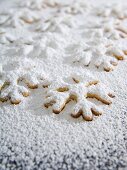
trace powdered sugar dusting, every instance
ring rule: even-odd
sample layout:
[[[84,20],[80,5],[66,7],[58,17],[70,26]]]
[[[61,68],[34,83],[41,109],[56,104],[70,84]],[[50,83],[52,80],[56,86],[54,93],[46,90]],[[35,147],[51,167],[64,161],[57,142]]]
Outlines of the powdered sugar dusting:
[[[0,103],[0,166],[1,170],[8,169],[106,169],[127,168],[126,152],[127,148],[127,136],[126,129],[127,123],[126,119],[127,87],[126,75],[127,69],[126,56],[127,52],[126,11],[127,5],[113,4],[113,0],[110,5],[100,5],[101,2],[95,5],[92,1],[88,2],[80,1],[68,2],[63,2],[56,0],[51,1],[39,0],[36,1],[30,0],[23,2],[11,3],[8,9],[0,8],[0,26],[0,58],[1,62],[0,67],[0,88],[1,90],[0,99],[7,99],[7,102]],[[82,117],[78,117],[82,110],[82,116],[86,119],[94,118],[92,122],[86,122]],[[47,109],[43,106],[50,101],[53,106]],[[56,114],[52,113],[52,107],[54,111],[60,109],[60,114]],[[20,101],[19,105],[11,105],[9,100],[15,104]],[[65,102],[67,106],[62,110],[61,108]],[[66,103],[70,96],[73,101]],[[95,115],[102,115],[93,117],[91,109]],[[106,102],[111,105],[102,104]],[[115,98],[111,98],[115,95]]]

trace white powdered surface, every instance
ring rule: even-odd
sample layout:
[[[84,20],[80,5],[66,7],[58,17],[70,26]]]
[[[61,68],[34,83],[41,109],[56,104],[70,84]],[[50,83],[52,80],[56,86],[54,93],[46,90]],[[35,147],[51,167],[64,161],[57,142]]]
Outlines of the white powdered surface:
[[[0,10],[0,87],[7,82],[11,84],[6,88],[1,89],[1,98],[6,98],[9,100],[0,103],[0,170],[19,169],[28,170],[49,169],[64,169],[105,170],[109,169],[114,170],[118,169],[122,170],[127,168],[127,57],[123,51],[127,50],[127,4],[124,0],[120,3],[119,1],[109,1],[109,5],[106,1],[97,0],[95,5],[95,0],[87,1],[53,1],[36,0],[16,1],[2,0]],[[93,117],[93,121],[86,122],[82,116],[78,118],[71,117],[72,111],[76,104],[74,101],[67,103],[65,108],[58,115],[52,112],[53,107],[59,109],[60,105],[66,98],[69,94],[78,95],[81,106],[85,103],[88,110],[94,105],[97,109],[102,110],[102,115]],[[82,103],[83,97],[88,91],[84,85],[94,80],[98,80],[100,84],[94,92],[103,97],[107,101],[112,102],[112,104],[108,105],[94,99],[87,99]],[[55,99],[59,101],[56,106],[45,108],[44,105],[47,93],[50,95],[55,95]],[[57,88],[66,86],[71,88],[69,92],[62,96],[53,91]],[[80,79],[80,83],[75,86],[71,79],[77,77]],[[37,85],[38,89],[28,89],[27,84]],[[20,94],[28,91],[31,95],[25,98]],[[18,105],[14,105],[10,104],[17,99],[21,101]],[[109,92],[115,94],[115,98],[106,97]],[[117,60],[120,55],[125,60]],[[117,66],[112,65],[111,62],[115,62]],[[48,88],[44,88],[43,85],[48,85]],[[103,71],[108,69],[109,72]]]

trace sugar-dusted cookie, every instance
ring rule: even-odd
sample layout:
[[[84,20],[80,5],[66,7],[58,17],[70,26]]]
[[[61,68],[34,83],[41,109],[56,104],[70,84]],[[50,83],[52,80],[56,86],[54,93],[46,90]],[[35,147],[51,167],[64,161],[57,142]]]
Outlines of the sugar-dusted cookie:
[[[62,53],[63,50],[66,42],[65,43],[65,39],[61,36],[61,39],[58,38],[60,37],[56,34],[53,34],[49,32],[50,33],[45,33],[45,34],[40,37],[42,38],[34,37],[36,38],[34,43],[32,45],[33,47],[29,54],[29,57],[34,58],[34,57],[43,58],[54,57],[52,56],[59,54],[57,53]]]
[[[34,10],[41,10],[47,8],[54,8],[59,6],[59,5],[58,1],[52,0],[35,0],[37,1],[33,0],[28,0],[30,1],[23,1],[19,3],[20,7],[23,7],[28,8]]]
[[[115,44],[111,41],[109,41],[105,38],[100,39],[98,38],[95,39],[85,43],[80,42],[80,43],[71,44],[71,45],[67,47],[67,54],[70,62],[74,65],[79,64],[77,65],[88,66],[91,64],[95,65],[97,68],[102,67],[103,67],[104,70],[109,72],[110,71],[114,70],[115,66],[117,65],[119,60],[124,60],[126,57],[126,50],[124,50],[120,47]],[[72,49],[74,50],[71,50]]]
[[[76,15],[84,13],[88,10],[90,5],[87,3],[83,1],[78,2],[80,1],[76,2],[78,1],[73,1],[73,2],[67,5],[63,6],[60,10],[60,12],[64,12],[72,15]]]
[[[42,82],[43,86],[47,86],[47,81],[45,77],[44,73],[37,73],[35,69],[33,68],[30,70],[25,71],[25,67],[23,71],[19,66],[19,69],[16,68],[16,69],[9,71],[3,71],[1,68],[0,81],[0,101],[5,102],[3,101],[11,100],[9,101],[13,104],[19,104],[23,99],[23,97],[25,97],[29,96],[30,92],[29,91],[25,85],[26,84],[30,89],[34,89],[38,88],[39,82],[40,81]],[[22,86],[21,83],[23,82],[24,82]]]
[[[123,6],[120,4],[117,3],[109,6],[104,6],[100,8],[100,7],[96,9],[96,14],[103,17],[114,17],[114,18],[122,20],[127,18],[127,13],[126,9],[127,11],[127,6],[125,6],[127,5]]]
[[[74,84],[70,84],[66,83],[62,80],[56,80],[56,82],[55,82],[48,87],[48,91],[47,96],[44,103],[44,105],[47,109],[50,106],[52,106],[53,110],[53,112],[57,114],[61,112],[69,101],[72,100],[76,101],[76,103],[74,107],[71,115],[76,118],[82,115],[82,116],[84,119],[89,121],[93,119],[93,114],[96,115],[100,115],[102,114],[102,110],[96,105],[88,100],[88,98],[94,98],[102,102],[103,103],[108,105],[112,103],[112,99],[114,96],[112,92],[105,89],[104,85],[98,82],[99,81],[90,76],[92,75],[87,74],[83,77],[79,77],[81,76],[75,74],[74,77],[72,74],[72,77],[75,83]]]
[[[1,14],[1,17],[0,22],[2,26],[7,27],[14,28],[18,28],[22,27],[27,24],[32,24],[40,20],[40,15],[38,15],[38,13],[28,9],[22,8],[21,7],[18,11],[18,9],[14,9],[6,11],[2,11],[0,14]]]
[[[70,28],[72,28],[76,26],[75,22],[76,23],[75,17],[74,19],[71,15],[67,14],[61,13],[61,16],[58,12],[58,14],[49,17],[42,22],[41,22],[38,24],[37,25],[35,29],[35,31],[48,32],[48,31],[51,32],[60,33],[67,34],[69,32]]]
[[[29,96],[29,91],[25,87],[18,84],[19,78],[17,75],[18,74],[12,73],[7,74],[9,75],[3,74],[5,75],[2,75],[0,82],[0,101],[2,101],[3,102],[8,100],[9,98],[12,104],[19,104],[21,102],[22,98],[22,96],[26,97]]]

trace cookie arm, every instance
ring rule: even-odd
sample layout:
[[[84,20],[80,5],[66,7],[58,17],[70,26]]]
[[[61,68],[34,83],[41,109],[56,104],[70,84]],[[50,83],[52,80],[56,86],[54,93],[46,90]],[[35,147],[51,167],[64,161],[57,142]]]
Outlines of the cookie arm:
[[[115,95],[111,92],[109,92],[102,86],[104,85],[96,84],[98,85],[93,85],[89,87],[87,95],[88,98],[95,98],[103,103],[108,105],[112,103],[112,99],[114,96]]]

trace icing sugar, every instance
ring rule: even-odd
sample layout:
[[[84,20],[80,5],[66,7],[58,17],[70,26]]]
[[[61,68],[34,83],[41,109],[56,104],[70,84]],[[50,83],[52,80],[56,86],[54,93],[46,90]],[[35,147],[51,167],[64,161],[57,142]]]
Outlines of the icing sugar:
[[[125,35],[119,36],[121,31],[116,28],[119,23],[114,21],[120,20],[120,27],[124,27],[123,22],[127,22],[121,20],[125,7],[119,9],[119,3],[115,10],[113,5],[108,7],[104,6],[104,10],[107,10],[104,17],[103,12],[98,16],[98,9],[102,10],[102,5],[93,3],[80,1],[75,3],[71,2],[48,1],[38,0],[37,1],[29,0],[22,3],[20,0],[15,6],[12,2],[6,13],[2,8],[0,21],[1,25],[0,34],[0,58],[1,62],[0,69],[0,84],[2,89],[0,95],[6,96],[13,103],[22,101],[18,106],[12,105],[8,102],[0,103],[0,169],[87,169],[117,169],[121,167],[127,167],[126,152],[127,139],[126,130],[127,123],[126,114],[127,93],[126,88],[127,84],[126,79],[127,65],[126,61],[120,61],[114,72],[106,73],[101,67],[112,67],[109,63],[112,61],[117,63],[119,59],[126,59],[126,46],[127,44]],[[46,97],[50,101],[55,98],[56,103],[52,103],[55,110],[60,108],[70,96],[74,101],[69,102],[59,115],[52,114],[52,109],[45,109],[43,105]],[[92,117],[92,112],[96,115],[103,113],[100,117],[94,116],[93,122],[85,122],[80,115],[81,113],[85,118]],[[113,104],[108,106],[101,103],[106,101]],[[94,61],[93,54],[96,54],[98,61]],[[91,60],[92,64],[87,68],[87,66]],[[115,92],[115,99],[111,98]],[[98,98],[101,102],[91,98]],[[2,86],[4,82],[8,87]],[[79,63],[73,63],[76,59]],[[100,66],[96,69],[95,64]],[[28,89],[28,86],[35,89]],[[75,120],[73,117],[80,117]],[[23,21],[28,19],[28,23]],[[47,17],[49,19],[46,24]],[[28,96],[30,97],[22,98]]]

